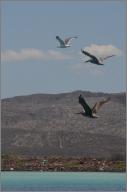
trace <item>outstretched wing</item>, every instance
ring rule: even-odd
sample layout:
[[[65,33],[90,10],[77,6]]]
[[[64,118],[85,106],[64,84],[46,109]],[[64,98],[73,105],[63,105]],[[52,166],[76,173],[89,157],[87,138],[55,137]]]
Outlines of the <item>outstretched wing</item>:
[[[92,112],[91,108],[89,106],[81,95],[79,97],[79,102],[82,106],[84,109],[86,114],[87,113],[88,114]]]
[[[95,60],[99,60],[97,58],[86,51],[85,52],[82,48],[81,51],[81,52],[86,55],[90,57]]]
[[[70,38],[66,38],[64,41],[64,43],[67,44],[65,45],[70,44],[71,40],[78,38],[76,37],[68,37]]]
[[[63,40],[58,36],[56,36],[57,41],[58,40],[60,44],[64,46],[65,44]]]
[[[104,58],[100,58],[100,61],[102,61],[111,57],[115,56],[117,55],[111,55],[109,56],[108,56]]]
[[[108,97],[108,98],[98,102],[95,104],[92,110],[92,113],[97,113],[101,106],[106,103],[110,100],[110,97]]]

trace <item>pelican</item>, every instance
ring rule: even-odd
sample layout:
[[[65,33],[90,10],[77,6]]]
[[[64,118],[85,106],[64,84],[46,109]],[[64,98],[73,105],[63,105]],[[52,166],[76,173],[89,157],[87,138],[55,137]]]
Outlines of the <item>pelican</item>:
[[[84,112],[80,112],[80,114],[91,117],[91,118],[95,118],[100,117],[96,115],[96,114],[102,105],[108,102],[110,100],[109,96],[107,99],[103,99],[103,100],[96,103],[95,104],[93,107],[94,108],[90,108],[88,104],[87,104],[85,100],[82,96],[81,93],[79,97],[79,102],[83,108],[84,110]]]
[[[58,36],[56,36],[56,38],[59,42],[60,44],[61,45],[56,47],[61,48],[65,48],[70,47],[70,43],[72,39],[76,39],[78,37],[71,37],[67,38],[64,40],[63,40]]]
[[[90,62],[94,64],[100,65],[104,65],[102,62],[106,59],[112,57],[116,55],[111,55],[104,58],[99,58],[99,59],[93,55],[92,55],[86,51],[85,52],[82,48],[81,51],[81,52],[86,55],[90,57],[91,59],[84,62]]]

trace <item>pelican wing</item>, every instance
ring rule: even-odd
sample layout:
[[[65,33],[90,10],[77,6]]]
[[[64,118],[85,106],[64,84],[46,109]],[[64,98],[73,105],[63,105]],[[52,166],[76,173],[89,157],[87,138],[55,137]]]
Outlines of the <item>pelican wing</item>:
[[[63,40],[58,36],[56,36],[57,41],[58,40],[60,44],[64,46],[65,44]]]
[[[79,97],[79,102],[84,109],[87,114],[92,112],[91,108],[89,106],[81,95]]]
[[[81,52],[86,55],[90,57],[95,60],[99,60],[97,58],[86,51],[85,52],[82,48],[81,51]]]
[[[112,55],[102,58],[99,59],[102,61],[111,57],[112,57],[117,55]]]
[[[109,96],[108,98],[98,102],[95,104],[92,110],[93,111],[91,112],[96,114],[100,108],[101,108],[103,104],[107,103],[110,99]]]
[[[68,37],[70,38],[66,38],[64,41],[65,44],[70,44],[71,40],[78,38],[76,37]]]

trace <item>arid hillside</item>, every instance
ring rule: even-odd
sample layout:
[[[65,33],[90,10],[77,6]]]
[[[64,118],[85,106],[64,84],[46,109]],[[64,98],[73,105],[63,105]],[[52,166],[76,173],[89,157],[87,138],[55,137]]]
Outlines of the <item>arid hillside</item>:
[[[65,156],[79,156],[101,158],[110,158],[114,156],[125,157],[125,143],[126,122],[125,118],[126,102],[126,98],[125,93],[112,94],[100,93],[93,93],[85,91],[74,91],[76,92],[57,94],[37,94],[25,96],[19,96],[2,100],[2,118],[2,154],[10,154],[10,153],[26,155]],[[98,112],[99,118],[92,118],[86,117],[77,113],[82,112],[83,108],[81,106],[78,102],[78,97],[81,93],[91,107],[98,101],[99,101],[103,98],[110,96],[111,100],[103,106]]]

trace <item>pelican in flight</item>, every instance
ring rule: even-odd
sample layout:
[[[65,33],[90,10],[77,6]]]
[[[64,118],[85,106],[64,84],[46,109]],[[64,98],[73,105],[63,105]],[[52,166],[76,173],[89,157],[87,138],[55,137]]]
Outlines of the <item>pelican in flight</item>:
[[[82,48],[81,51],[81,52],[86,55],[90,57],[91,59],[84,62],[90,62],[94,64],[100,65],[104,65],[102,62],[106,59],[112,57],[116,55],[111,55],[104,58],[99,58],[99,59],[93,55],[89,53],[88,52],[83,50]]]
[[[61,45],[56,47],[61,48],[65,48],[70,47],[70,44],[71,40],[78,38],[76,37],[71,37],[67,38],[64,40],[63,40],[58,36],[56,36],[56,38],[59,42],[60,44]]]
[[[87,104],[85,100],[82,96],[81,94],[79,97],[79,102],[83,108],[84,110],[84,112],[80,112],[80,114],[91,117],[91,118],[95,118],[100,117],[96,115],[96,114],[102,105],[108,102],[110,100],[109,96],[107,99],[103,99],[103,100],[96,103],[95,104],[93,107],[94,108],[90,108],[88,104]]]

